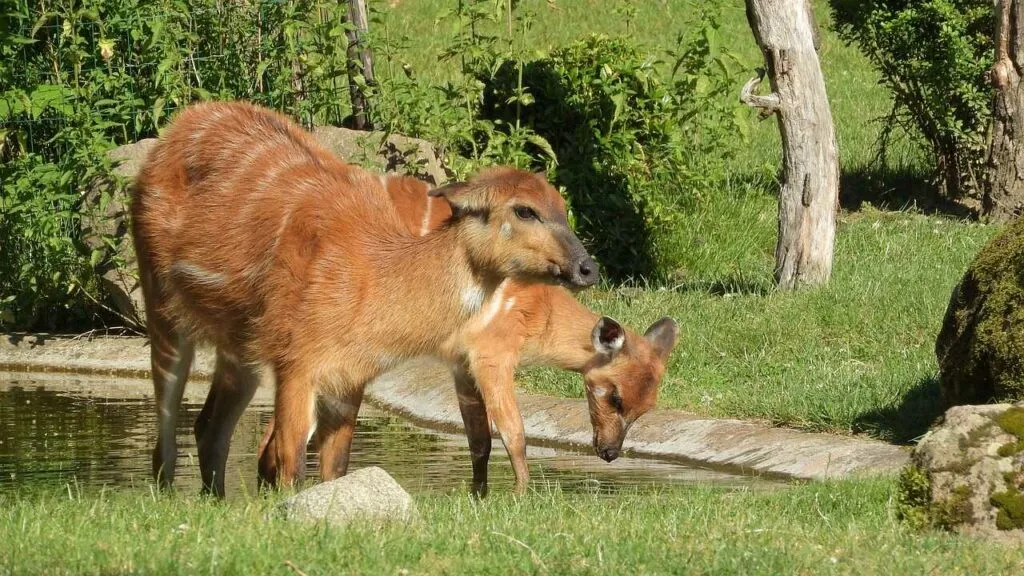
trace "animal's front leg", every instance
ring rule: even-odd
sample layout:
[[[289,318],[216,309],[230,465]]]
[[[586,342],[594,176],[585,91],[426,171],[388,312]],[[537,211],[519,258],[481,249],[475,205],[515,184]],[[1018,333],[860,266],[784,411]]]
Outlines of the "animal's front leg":
[[[363,395],[362,386],[340,395],[324,395],[319,398],[317,411],[318,415],[316,442],[320,457],[320,476],[323,481],[331,480],[345,475],[349,464],[352,440]]]
[[[529,471],[526,458],[526,442],[522,417],[514,394],[514,368],[516,364],[515,357],[482,357],[474,360],[470,367],[472,374],[476,377],[477,385],[484,400],[488,417],[498,430],[511,462],[515,476],[515,492],[520,494],[525,492],[529,479]]]
[[[475,378],[464,368],[458,368],[453,370],[456,391],[471,454],[473,471],[472,492],[476,497],[484,497],[487,493],[487,472],[489,457],[492,445],[491,430],[483,397],[478,389]]]
[[[304,479],[306,446],[314,423],[315,388],[311,379],[306,375],[278,368],[273,430],[259,461],[259,477],[262,484],[278,487],[290,487]]]

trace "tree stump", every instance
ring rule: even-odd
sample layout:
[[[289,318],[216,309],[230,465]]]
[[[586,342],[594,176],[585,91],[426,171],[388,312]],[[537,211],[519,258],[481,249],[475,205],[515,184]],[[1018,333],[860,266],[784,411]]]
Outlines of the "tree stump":
[[[982,206],[982,215],[993,221],[1006,221],[1014,218],[1024,211],[1024,149],[1016,145],[1017,134],[1024,134],[1024,94],[1021,90],[1021,71],[1024,66],[1024,50],[1022,50],[1024,15],[1021,10],[1021,2],[1014,0],[999,0],[997,5],[996,52],[991,78],[994,89],[993,126],[988,163],[988,175]]]
[[[764,55],[772,92],[768,95],[755,95],[754,90],[763,78],[763,70],[743,87],[740,101],[760,110],[763,116],[776,113],[783,143],[784,158],[779,205],[778,241],[776,251],[775,279],[781,290],[827,283],[831,273],[835,234],[835,216],[838,206],[839,171],[834,127],[816,48],[817,35],[811,7],[807,1],[746,0],[747,17],[756,40]]]

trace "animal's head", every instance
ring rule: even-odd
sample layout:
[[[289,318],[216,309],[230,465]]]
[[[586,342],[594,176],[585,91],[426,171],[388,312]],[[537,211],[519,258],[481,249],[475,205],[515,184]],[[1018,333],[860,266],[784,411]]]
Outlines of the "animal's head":
[[[655,405],[659,386],[670,354],[676,343],[679,331],[677,324],[670,318],[664,317],[653,324],[642,336],[626,329],[613,319],[603,316],[592,330],[594,356],[583,371],[593,431],[593,442],[596,454],[609,463],[618,457],[626,434],[632,423]]]
[[[594,285],[598,279],[598,267],[568,225],[565,202],[555,189],[540,175],[507,167],[485,170],[467,182],[451,184],[429,191],[431,197],[443,197],[450,207],[452,224],[461,228],[468,252],[475,265],[504,277],[533,282],[561,283],[571,288],[583,288]]]

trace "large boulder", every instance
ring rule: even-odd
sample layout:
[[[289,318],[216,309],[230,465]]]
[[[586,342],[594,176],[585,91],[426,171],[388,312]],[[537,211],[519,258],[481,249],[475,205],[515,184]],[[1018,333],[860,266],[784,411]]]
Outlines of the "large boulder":
[[[157,139],[146,139],[111,150],[107,155],[115,165],[112,178],[99,179],[88,186],[82,202],[81,232],[85,249],[89,251],[97,276],[126,325],[138,328],[144,327],[144,308],[128,221],[128,189]],[[426,141],[395,134],[357,131],[344,128],[320,127],[313,132],[321,144],[348,162],[381,172],[397,172],[415,176],[435,186],[445,184],[449,176],[433,145]]]
[[[947,406],[962,404],[978,404],[996,400],[1024,400],[1024,219],[1017,219],[979,252],[958,285],[953,290],[936,344],[936,353],[940,370],[940,386],[942,397]]]
[[[450,176],[438,155],[434,145],[426,141],[397,134],[388,134],[378,131],[368,132],[336,127],[318,127],[313,132],[322,145],[350,163],[381,172],[396,172],[417,177],[435,186],[444,185]]]
[[[953,407],[946,412],[943,422],[925,435],[912,454],[911,463],[901,476],[900,511],[902,516],[920,526],[932,526],[961,531],[992,534],[1024,540],[1024,407],[1024,403]]]
[[[286,519],[315,522],[322,521],[335,525],[341,525],[356,520],[376,522],[411,522],[418,518],[416,507],[411,497],[389,474],[379,467],[371,467],[361,469],[340,478],[313,486],[285,500],[279,507]]]

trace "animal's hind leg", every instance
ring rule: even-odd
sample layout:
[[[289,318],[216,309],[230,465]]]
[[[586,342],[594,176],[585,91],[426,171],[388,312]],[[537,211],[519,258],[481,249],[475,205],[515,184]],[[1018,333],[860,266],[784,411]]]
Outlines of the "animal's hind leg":
[[[169,487],[173,484],[177,453],[176,430],[177,417],[194,354],[194,346],[192,340],[182,331],[174,327],[171,322],[151,308],[147,312],[147,316],[151,348],[151,367],[157,407],[157,443],[153,453],[153,476],[159,486],[163,488]]]
[[[472,483],[472,494],[478,497],[486,497],[488,490],[488,468],[489,458],[492,446],[491,429],[484,400],[478,388],[474,377],[464,368],[460,367],[452,371],[454,378],[458,400],[464,424],[472,459],[473,478]]]
[[[224,494],[224,478],[231,437],[241,415],[251,400],[259,384],[259,371],[257,366],[243,363],[218,350],[213,385],[196,425],[196,434],[203,487],[204,492],[212,493],[221,498]]]

